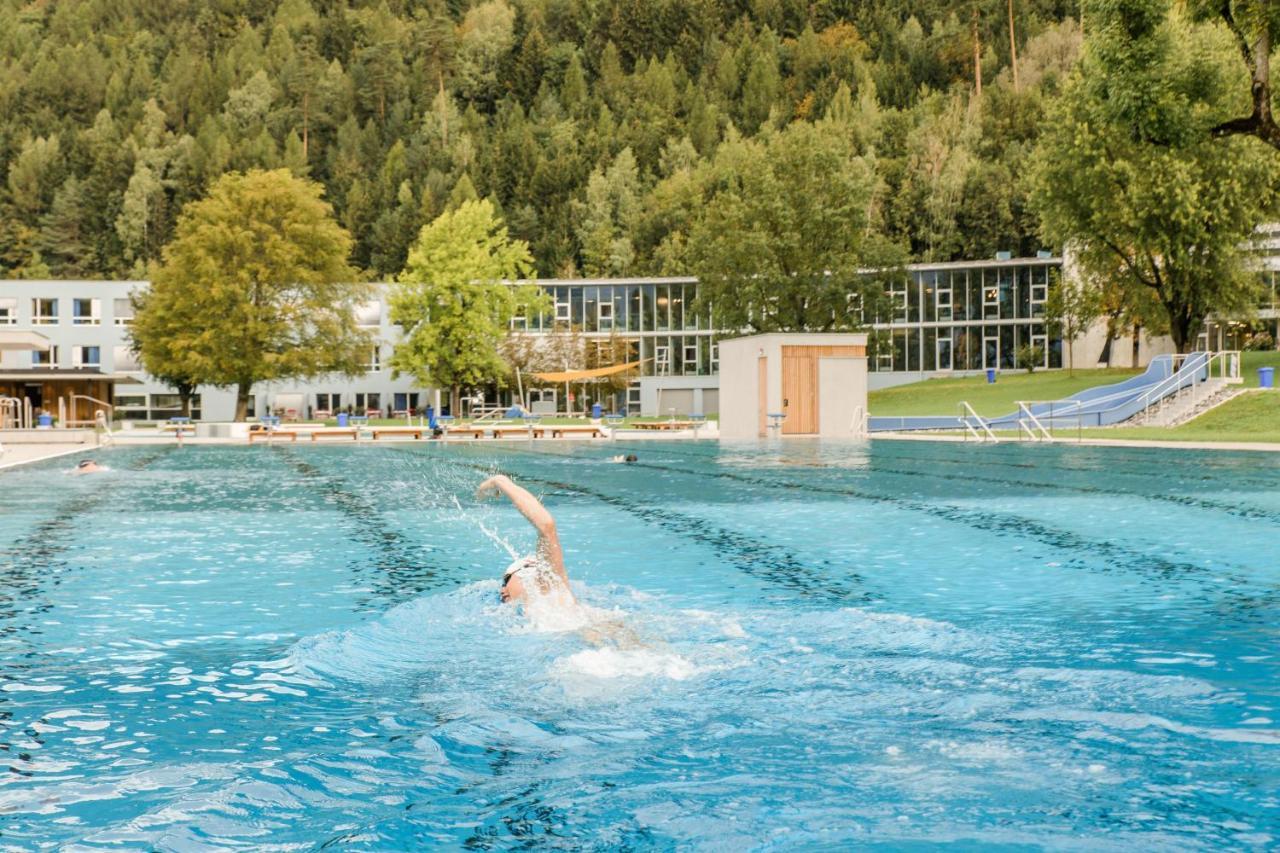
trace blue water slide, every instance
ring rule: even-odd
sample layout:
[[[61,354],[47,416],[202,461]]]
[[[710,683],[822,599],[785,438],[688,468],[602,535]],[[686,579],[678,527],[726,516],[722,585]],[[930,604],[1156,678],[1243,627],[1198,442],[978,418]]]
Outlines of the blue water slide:
[[[1086,389],[1070,397],[1050,402],[1038,402],[1027,405],[1030,413],[1046,428],[1064,428],[1108,426],[1125,421],[1159,401],[1207,378],[1210,353],[1196,352],[1186,356],[1176,368],[1174,355],[1156,356],[1143,373],[1120,382]],[[966,419],[958,414],[949,416],[911,416],[899,417],[871,416],[867,422],[870,432],[966,429]],[[1027,419],[1024,411],[1019,411],[984,420],[991,429],[1016,429]]]

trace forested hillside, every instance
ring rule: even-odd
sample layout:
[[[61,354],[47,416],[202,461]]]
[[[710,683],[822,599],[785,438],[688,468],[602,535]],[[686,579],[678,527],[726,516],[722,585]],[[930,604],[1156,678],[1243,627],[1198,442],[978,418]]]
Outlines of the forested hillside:
[[[1047,0],[487,0],[344,2],[338,0],[0,0],[0,277],[140,276],[170,238],[178,211],[225,171],[284,166],[319,181],[355,241],[354,263],[376,277],[398,273],[417,230],[461,197],[490,197],[516,236],[528,239],[542,276],[686,272],[683,249],[692,209],[683,187],[725,144],[836,115],[827,132],[850,133],[858,152],[874,165],[876,188],[866,221],[915,259],[949,259],[1039,248],[1024,173],[1047,103],[1080,52],[1074,3]]]

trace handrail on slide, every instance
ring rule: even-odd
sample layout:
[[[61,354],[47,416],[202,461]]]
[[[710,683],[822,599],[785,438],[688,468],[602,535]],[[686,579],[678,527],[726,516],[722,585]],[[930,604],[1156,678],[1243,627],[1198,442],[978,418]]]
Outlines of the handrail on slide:
[[[1033,440],[1053,442],[1054,438],[1050,432],[1031,410],[1029,401],[1017,401],[1019,411],[1018,424],[1021,430]],[[1030,421],[1030,427],[1026,421]]]
[[[998,443],[998,439],[987,423],[973,408],[967,401],[960,401],[961,412],[959,420],[965,426],[967,433],[972,435],[980,442],[989,441],[993,443]],[[970,418],[982,429],[981,433],[975,428]]]

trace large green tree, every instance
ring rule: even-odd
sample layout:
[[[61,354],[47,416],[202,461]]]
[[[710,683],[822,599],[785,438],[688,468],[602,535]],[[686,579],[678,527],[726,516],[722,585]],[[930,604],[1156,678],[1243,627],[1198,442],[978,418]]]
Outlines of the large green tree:
[[[862,300],[881,297],[884,288],[863,271],[892,264],[897,256],[878,234],[873,218],[878,186],[872,157],[858,154],[845,130],[831,121],[816,125],[798,123],[754,141],[732,137],[723,143],[702,179],[706,204],[689,237],[687,260],[700,279],[699,302],[718,328],[770,331],[829,331],[856,328],[863,324],[862,308],[873,309]]]
[[[513,316],[524,307],[537,307],[533,288],[515,288],[508,283],[529,275],[533,266],[528,244],[511,236],[489,200],[471,201],[444,213],[423,228],[411,251],[390,298],[390,319],[405,330],[389,362],[394,372],[412,374],[419,382],[451,389],[451,410],[456,412],[460,389],[502,380],[508,369],[498,349]]]
[[[1073,248],[1085,274],[1096,282],[1112,281],[1148,294],[1162,307],[1171,337],[1180,352],[1189,351],[1207,314],[1245,312],[1252,306],[1254,283],[1245,263],[1245,243],[1259,223],[1276,212],[1278,159],[1258,141],[1239,137],[1215,141],[1211,131],[1233,104],[1229,47],[1215,32],[1196,28],[1170,12],[1164,0],[1094,0],[1086,5],[1090,30],[1081,67],[1052,111],[1034,160],[1033,197],[1046,239]]]
[[[237,390],[236,420],[245,420],[251,387],[257,382],[335,374],[356,375],[366,370],[373,339],[355,324],[355,308],[370,297],[370,286],[359,282],[347,260],[353,242],[336,222],[318,184],[294,177],[286,170],[224,174],[202,200],[189,204],[180,216],[174,240],[164,248],[163,262],[153,275],[150,292],[140,303],[134,336],[144,364],[153,373]]]

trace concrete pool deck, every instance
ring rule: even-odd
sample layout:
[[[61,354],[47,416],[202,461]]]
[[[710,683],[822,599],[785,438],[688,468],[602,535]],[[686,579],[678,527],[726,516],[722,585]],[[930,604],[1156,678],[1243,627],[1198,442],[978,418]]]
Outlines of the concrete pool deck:
[[[91,454],[99,450],[98,446],[63,443],[54,443],[52,444],[4,444],[0,457],[0,470],[64,456],[80,454],[84,455]]]
[[[1187,450],[1203,450],[1280,452],[1280,443],[1220,441],[1222,442],[1136,439],[1083,438],[1079,439],[1059,438],[1051,442],[1020,440],[1014,437],[1000,438],[999,444],[1041,443],[1071,446],[1099,446],[1178,449]],[[881,432],[870,436],[876,440],[940,442],[963,443],[984,443],[968,437],[948,435],[922,435],[903,433]]]

